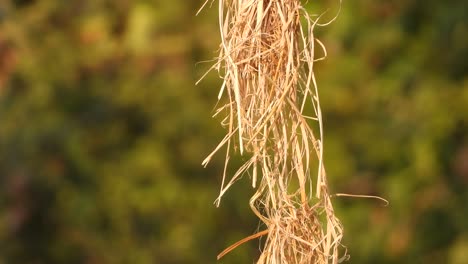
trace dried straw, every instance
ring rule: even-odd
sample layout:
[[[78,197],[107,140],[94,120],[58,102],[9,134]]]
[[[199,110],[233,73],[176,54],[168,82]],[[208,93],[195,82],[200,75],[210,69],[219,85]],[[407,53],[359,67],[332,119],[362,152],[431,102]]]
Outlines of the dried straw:
[[[218,207],[222,197],[235,181],[246,173],[252,175],[252,185],[257,191],[250,200],[251,209],[267,228],[239,241],[218,255],[218,259],[244,242],[266,235],[264,246],[257,263],[340,263],[338,250],[342,236],[342,227],[335,215],[328,191],[325,169],[323,163],[323,128],[319,97],[313,67],[315,62],[325,57],[315,58],[315,49],[319,47],[326,56],[324,45],[314,37],[314,28],[319,25],[319,16],[311,17],[298,0],[219,0],[219,22],[222,42],[217,63],[213,66],[221,75],[224,81],[218,99],[227,94],[227,102],[218,109],[215,114],[228,113],[222,123],[228,129],[228,133],[216,148],[203,162],[205,166],[223,146],[227,147],[223,178],[220,193],[215,203]],[[226,173],[231,154],[237,151],[250,157],[231,178]],[[308,116],[303,113],[306,108],[313,109],[313,116]],[[313,167],[317,167],[316,181],[313,176]]]

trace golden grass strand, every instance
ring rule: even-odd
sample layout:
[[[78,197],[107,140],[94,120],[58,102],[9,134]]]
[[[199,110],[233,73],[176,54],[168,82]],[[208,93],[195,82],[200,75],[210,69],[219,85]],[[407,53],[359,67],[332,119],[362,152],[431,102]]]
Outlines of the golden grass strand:
[[[207,158],[202,163],[207,165],[215,153],[226,145],[226,160],[220,192],[215,202],[217,206],[228,189],[247,172],[252,176],[252,185],[256,190],[249,203],[252,210],[265,226],[265,230],[240,240],[219,254],[218,259],[245,242],[265,235],[265,243],[257,264],[272,263],[290,264],[315,263],[336,263],[340,261],[338,251],[342,237],[342,227],[335,215],[328,191],[327,179],[323,159],[323,123],[316,79],[314,73],[314,62],[321,60],[327,55],[324,44],[314,37],[314,26],[327,25],[332,21],[319,24],[320,15],[311,18],[299,0],[219,0],[219,27],[221,35],[220,51],[217,63],[213,66],[223,78],[219,99],[225,96],[227,100],[214,114],[228,113],[222,123],[228,130],[227,135]],[[230,177],[226,175],[231,153],[237,152],[250,158]],[[323,57],[315,58],[316,49],[323,53]],[[317,164],[317,173],[313,178],[313,164]],[[314,112],[306,116],[305,111]]]

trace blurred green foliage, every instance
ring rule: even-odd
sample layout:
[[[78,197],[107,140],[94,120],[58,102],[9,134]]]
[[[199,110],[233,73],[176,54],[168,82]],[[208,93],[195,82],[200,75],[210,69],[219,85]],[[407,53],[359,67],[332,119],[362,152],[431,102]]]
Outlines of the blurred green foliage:
[[[194,15],[204,1],[52,0],[0,0],[0,263],[38,264],[69,263],[215,263],[215,256],[228,245],[254,232],[258,222],[248,209],[248,199],[253,191],[246,176],[229,192],[218,210],[212,204],[217,195],[223,166],[221,153],[205,170],[200,164],[225,133],[216,119],[211,119],[220,81],[214,72],[198,86],[193,85],[212,64],[199,62],[215,58],[219,42],[216,7],[206,8],[198,17]],[[345,226],[345,243],[351,256],[350,263],[468,263],[468,59],[468,15],[465,1],[406,0],[386,1],[344,1],[339,19],[329,27],[319,28],[317,33],[328,48],[328,59],[316,65],[324,115],[326,164],[333,193],[372,194],[388,198],[390,207],[372,200],[335,197],[336,212]],[[259,252],[256,240],[240,247],[218,263],[252,263]],[[337,1],[309,1],[310,13],[318,13],[329,7],[336,11]]]

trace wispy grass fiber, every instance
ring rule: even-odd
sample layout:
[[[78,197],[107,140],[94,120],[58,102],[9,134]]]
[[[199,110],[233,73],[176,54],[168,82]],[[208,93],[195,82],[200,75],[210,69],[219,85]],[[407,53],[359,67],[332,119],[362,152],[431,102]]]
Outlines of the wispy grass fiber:
[[[264,230],[243,239],[219,254],[218,259],[245,242],[263,236],[265,240],[258,264],[340,263],[339,249],[343,231],[342,226],[335,215],[329,193],[323,158],[323,125],[318,90],[314,72],[314,63],[326,56],[316,57],[316,53],[327,55],[325,47],[314,35],[314,27],[327,25],[319,23],[321,16],[310,16],[299,0],[219,0],[219,23],[221,35],[220,53],[214,67],[224,79],[218,97],[227,97],[226,103],[219,107],[215,115],[227,113],[222,123],[228,130],[227,134],[217,147],[203,162],[205,166],[222,147],[226,147],[225,168],[219,196],[215,202],[218,207],[222,197],[233,184],[245,174],[249,174],[256,192],[250,200],[250,207],[263,224]],[[232,176],[227,175],[227,168],[232,154],[237,152],[249,158]],[[307,108],[312,113],[304,113]]]

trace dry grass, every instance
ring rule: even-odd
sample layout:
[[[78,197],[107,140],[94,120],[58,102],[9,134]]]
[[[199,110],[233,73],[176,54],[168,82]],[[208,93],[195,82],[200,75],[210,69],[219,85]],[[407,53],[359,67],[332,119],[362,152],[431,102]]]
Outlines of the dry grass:
[[[215,202],[218,207],[222,197],[235,181],[246,173],[250,175],[256,192],[250,200],[251,209],[265,225],[266,229],[239,241],[221,253],[219,258],[246,241],[266,235],[264,246],[257,263],[276,263],[280,264],[299,263],[336,263],[340,262],[338,249],[342,238],[342,227],[335,215],[328,190],[326,175],[323,163],[323,130],[320,103],[313,67],[315,62],[324,58],[315,56],[316,50],[326,55],[324,45],[314,37],[314,28],[319,25],[320,16],[311,17],[298,0],[219,0],[219,21],[222,41],[218,61],[213,68],[219,71],[224,81],[219,94],[219,99],[227,95],[227,103],[221,106],[215,114],[228,113],[222,124],[228,129],[228,133],[215,150],[202,162],[205,166],[222,147],[227,147],[225,168],[227,168],[231,154],[238,151],[250,158],[230,178],[225,169],[219,196]],[[305,115],[304,109],[311,109],[312,115]]]

